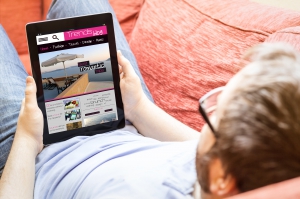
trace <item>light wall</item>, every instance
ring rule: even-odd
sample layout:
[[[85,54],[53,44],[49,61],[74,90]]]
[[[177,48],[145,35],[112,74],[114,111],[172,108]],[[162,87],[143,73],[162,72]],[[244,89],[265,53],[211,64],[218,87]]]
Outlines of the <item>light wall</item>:
[[[300,0],[252,0],[250,1],[261,3],[266,5],[270,5],[272,6],[284,8],[292,10],[299,11],[300,13]]]

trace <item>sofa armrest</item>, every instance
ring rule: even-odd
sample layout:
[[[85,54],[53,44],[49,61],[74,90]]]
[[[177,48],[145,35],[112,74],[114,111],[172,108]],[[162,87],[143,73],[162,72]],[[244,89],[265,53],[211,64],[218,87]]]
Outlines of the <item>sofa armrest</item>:
[[[229,199],[296,199],[300,198],[300,188],[299,190],[300,182],[300,177],[299,177],[297,178],[296,178],[268,186],[251,191],[232,197],[228,198]]]

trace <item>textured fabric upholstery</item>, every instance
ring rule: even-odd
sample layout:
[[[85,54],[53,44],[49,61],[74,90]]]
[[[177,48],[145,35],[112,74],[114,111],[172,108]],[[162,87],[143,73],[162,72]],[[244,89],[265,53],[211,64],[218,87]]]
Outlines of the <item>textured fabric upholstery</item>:
[[[127,1],[121,0],[110,0],[110,4],[111,4],[117,16],[118,20],[125,35],[128,42],[130,39],[132,30],[133,30],[141,8],[143,6],[144,0],[125,0]]]
[[[287,43],[291,45],[300,52],[300,26],[295,26],[297,27],[291,27],[280,30],[270,35],[265,41],[266,42],[282,42]]]
[[[227,198],[230,199],[299,199],[300,197],[299,185],[300,183],[300,177],[297,178],[278,183],[264,187],[251,191],[241,194],[239,194],[233,197]]]
[[[8,0],[0,0],[0,23],[4,28],[19,54],[27,53],[27,41],[25,31],[25,24],[33,21],[37,21],[41,20],[41,0],[20,0],[16,1]]]
[[[245,0],[180,0],[175,3],[171,0],[146,0],[143,6],[131,37],[130,44],[139,64],[140,69],[148,87],[152,94],[156,103],[170,114],[191,127],[200,130],[203,123],[198,113],[198,99],[209,90],[224,85],[240,68],[239,59],[245,50],[254,45],[264,41],[271,34],[277,31],[288,27],[300,25],[300,13],[263,5]]]

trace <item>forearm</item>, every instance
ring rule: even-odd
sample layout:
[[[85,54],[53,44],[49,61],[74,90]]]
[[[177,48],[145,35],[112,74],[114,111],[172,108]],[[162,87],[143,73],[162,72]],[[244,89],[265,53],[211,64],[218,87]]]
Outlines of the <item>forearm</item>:
[[[183,141],[195,139],[199,139],[200,133],[189,127],[168,114],[160,108],[147,99],[143,99],[132,114],[130,120],[142,135],[156,139],[162,141]]]
[[[129,61],[118,50],[118,58],[120,77],[120,84],[126,117],[130,121],[132,122],[137,129],[142,135],[156,139],[162,141],[182,141],[194,139],[199,139],[199,133],[187,126],[177,120],[165,112],[150,101],[143,92],[139,78],[132,67]]]
[[[21,198],[23,199],[33,199],[33,194],[35,174],[35,159],[37,154],[37,150],[35,147],[35,143],[29,138],[22,136],[18,136],[16,132],[16,135],[7,161],[4,170],[0,183],[0,198],[11,199],[9,198],[15,199]]]

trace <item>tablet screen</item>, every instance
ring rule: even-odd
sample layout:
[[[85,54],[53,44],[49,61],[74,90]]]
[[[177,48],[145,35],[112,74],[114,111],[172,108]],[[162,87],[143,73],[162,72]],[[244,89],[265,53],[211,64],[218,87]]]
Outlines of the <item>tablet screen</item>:
[[[59,133],[64,131],[76,129],[118,120],[112,69],[109,46],[108,42],[107,27],[104,25],[101,26],[46,34],[36,36],[37,48],[42,80],[49,134]]]

